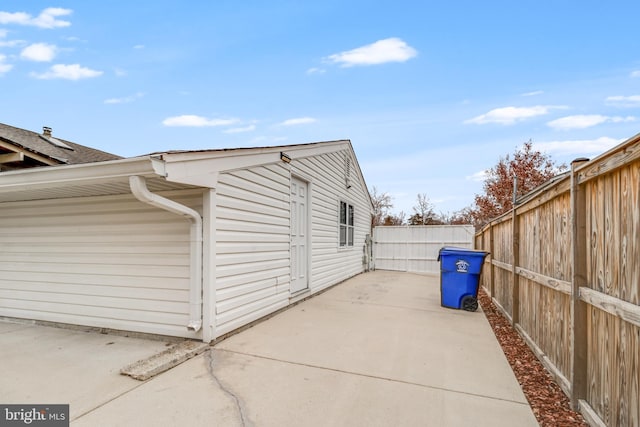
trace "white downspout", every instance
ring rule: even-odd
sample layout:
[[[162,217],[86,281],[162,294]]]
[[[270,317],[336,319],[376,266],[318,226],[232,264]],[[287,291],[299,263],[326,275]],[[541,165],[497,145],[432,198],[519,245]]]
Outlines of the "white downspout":
[[[188,207],[156,194],[150,192],[146,185],[146,181],[144,177],[136,176],[130,176],[129,180],[131,192],[139,201],[185,217],[191,221],[190,234],[190,295],[189,299],[190,313],[190,319],[187,328],[192,331],[196,332],[200,330],[202,326],[202,284],[203,230],[202,218],[198,212]]]

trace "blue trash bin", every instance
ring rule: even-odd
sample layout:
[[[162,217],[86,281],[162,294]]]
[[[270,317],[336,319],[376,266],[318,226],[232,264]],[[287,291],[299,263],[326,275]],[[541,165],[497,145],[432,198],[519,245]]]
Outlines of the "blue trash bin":
[[[454,247],[444,247],[439,250],[438,260],[441,266],[441,306],[456,309],[463,309],[467,311],[476,311],[478,306],[477,298],[479,279],[487,252]]]

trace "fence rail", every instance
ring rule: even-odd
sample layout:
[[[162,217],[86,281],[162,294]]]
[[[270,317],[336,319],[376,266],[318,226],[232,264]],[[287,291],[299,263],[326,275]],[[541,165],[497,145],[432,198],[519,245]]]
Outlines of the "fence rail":
[[[514,209],[488,224],[475,237],[475,247],[489,252],[481,284],[569,397],[575,409],[579,409],[591,425],[626,426],[640,426],[640,133],[617,147],[593,160],[580,159],[573,162],[571,171],[522,198]]]

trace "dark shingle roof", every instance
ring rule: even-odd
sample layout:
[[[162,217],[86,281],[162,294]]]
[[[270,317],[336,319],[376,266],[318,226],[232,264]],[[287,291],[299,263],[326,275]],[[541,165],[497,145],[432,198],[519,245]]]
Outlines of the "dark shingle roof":
[[[49,141],[41,134],[0,123],[0,141],[13,145],[26,151],[46,157],[55,161],[60,164],[74,164],[95,162],[122,159],[120,156],[78,144],[58,138],[53,134],[53,142]],[[62,144],[55,145],[58,142],[62,142]],[[65,145],[70,148],[64,148]]]

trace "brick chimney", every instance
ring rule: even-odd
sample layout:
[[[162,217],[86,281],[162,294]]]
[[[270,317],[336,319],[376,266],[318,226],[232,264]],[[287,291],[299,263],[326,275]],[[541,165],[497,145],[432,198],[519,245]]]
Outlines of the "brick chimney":
[[[51,127],[43,126],[43,136],[48,137],[52,137],[52,129]]]

